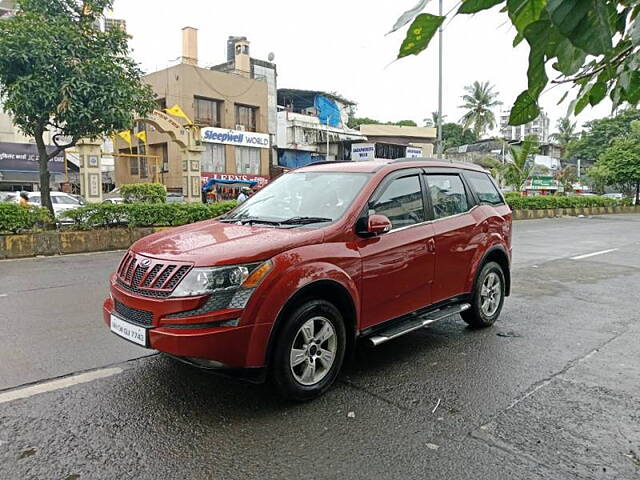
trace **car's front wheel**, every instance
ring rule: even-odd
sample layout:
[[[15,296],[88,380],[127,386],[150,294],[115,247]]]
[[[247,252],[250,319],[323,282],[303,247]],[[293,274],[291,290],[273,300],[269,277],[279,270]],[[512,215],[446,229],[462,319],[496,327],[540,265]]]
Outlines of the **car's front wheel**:
[[[280,394],[286,398],[298,401],[311,400],[328,390],[338,376],[344,358],[346,343],[346,336],[343,318],[338,309],[332,304],[323,300],[311,300],[302,304],[289,315],[278,335],[273,358],[272,371],[275,384]]]
[[[471,308],[461,313],[461,315],[464,321],[472,327],[481,328],[491,326],[496,321],[500,314],[504,302],[505,294],[505,277],[501,266],[495,262],[488,262],[482,268],[477,278],[472,295],[471,304]]]

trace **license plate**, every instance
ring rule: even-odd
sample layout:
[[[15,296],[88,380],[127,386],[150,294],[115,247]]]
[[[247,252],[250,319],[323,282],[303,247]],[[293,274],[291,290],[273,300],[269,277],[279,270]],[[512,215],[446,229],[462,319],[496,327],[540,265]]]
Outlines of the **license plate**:
[[[147,331],[145,328],[134,325],[119,318],[111,314],[110,327],[112,332],[121,337],[145,347],[147,346]]]

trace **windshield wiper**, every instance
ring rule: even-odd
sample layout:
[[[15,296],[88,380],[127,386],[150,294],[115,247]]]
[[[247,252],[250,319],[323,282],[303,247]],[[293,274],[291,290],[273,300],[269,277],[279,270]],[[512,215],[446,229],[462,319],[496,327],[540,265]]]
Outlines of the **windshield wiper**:
[[[332,222],[334,219],[323,217],[301,216],[297,216],[284,220],[278,223],[285,225],[303,225],[317,223]]]
[[[253,224],[257,223],[261,224],[274,225],[280,225],[281,222],[272,220],[265,219],[257,217],[243,217],[241,218],[228,218],[220,220],[225,223]]]

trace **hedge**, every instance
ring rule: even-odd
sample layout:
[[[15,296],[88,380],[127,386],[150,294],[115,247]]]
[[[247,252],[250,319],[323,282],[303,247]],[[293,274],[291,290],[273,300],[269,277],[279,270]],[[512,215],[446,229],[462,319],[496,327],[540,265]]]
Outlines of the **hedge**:
[[[514,210],[533,209],[531,210],[564,208],[577,208],[600,207],[615,206],[620,204],[617,200],[599,196],[553,196],[549,195],[541,196],[522,196],[512,193],[505,196],[508,204]]]
[[[134,203],[138,202],[149,203],[166,203],[167,192],[165,186],[160,183],[136,183],[134,184],[125,184],[121,185],[120,190],[123,200],[127,203]]]
[[[41,228],[45,228],[54,222],[53,221],[48,210],[44,208],[34,207],[23,207],[17,204],[11,203],[0,203],[0,233],[19,233],[27,231],[32,231]]]
[[[125,224],[131,227],[166,226],[177,226],[200,221],[217,217],[235,208],[238,202],[231,201],[211,204],[160,203],[152,204],[141,203],[127,204],[113,204],[107,203],[87,205],[64,213],[64,217],[71,219],[75,223],[68,228],[84,230],[100,227],[111,227]]]

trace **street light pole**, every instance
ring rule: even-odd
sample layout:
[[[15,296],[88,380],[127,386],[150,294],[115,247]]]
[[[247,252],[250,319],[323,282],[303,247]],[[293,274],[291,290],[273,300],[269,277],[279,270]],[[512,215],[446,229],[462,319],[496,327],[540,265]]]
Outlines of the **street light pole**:
[[[443,27],[441,23],[439,30],[439,75],[438,98],[438,107],[437,130],[437,158],[441,160],[443,151],[442,138],[442,120],[443,116],[442,111],[443,81]],[[439,15],[443,16],[443,0],[439,0]]]

